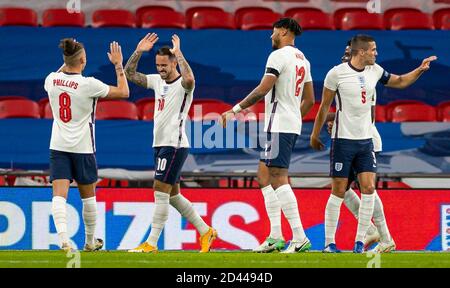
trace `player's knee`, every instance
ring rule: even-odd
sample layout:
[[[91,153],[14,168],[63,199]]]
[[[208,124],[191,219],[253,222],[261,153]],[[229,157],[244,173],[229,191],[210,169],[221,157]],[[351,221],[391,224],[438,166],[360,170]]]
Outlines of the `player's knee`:
[[[270,185],[271,184],[270,181],[270,177],[266,176],[268,175],[263,175],[259,174],[258,173],[257,180],[260,188],[264,188]]]
[[[370,194],[368,195],[374,194],[376,189],[375,185],[371,184],[367,185],[362,185],[361,188],[361,193],[366,194]]]
[[[153,187],[155,191],[166,193],[168,193],[170,194],[172,190],[172,185],[161,182],[156,180],[154,183]]]

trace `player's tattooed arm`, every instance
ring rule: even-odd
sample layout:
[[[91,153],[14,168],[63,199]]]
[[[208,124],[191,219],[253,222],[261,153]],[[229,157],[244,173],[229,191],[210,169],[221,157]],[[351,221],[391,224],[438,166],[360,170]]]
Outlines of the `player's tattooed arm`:
[[[137,69],[138,63],[142,55],[142,52],[136,50],[129,59],[125,67],[125,74],[128,80],[142,87],[147,88],[147,78],[144,74],[137,72]]]
[[[132,55],[128,61],[125,67],[125,73],[128,80],[142,87],[147,88],[147,78],[144,74],[137,72],[137,68],[139,61],[141,57],[144,52],[149,52],[153,48],[155,44],[159,39],[158,35],[154,33],[148,33],[138,44],[136,50]]]
[[[275,84],[278,78],[273,75],[266,75],[258,86],[242,101],[239,104],[239,105],[243,111],[244,110],[252,106],[260,101],[271,91]]]
[[[246,109],[252,106],[260,101],[271,91],[275,84],[278,78],[274,75],[265,75],[260,84],[242,101],[231,110],[224,112],[219,119],[219,120],[223,127],[226,127],[227,121],[233,118],[233,116],[241,111]]]
[[[172,38],[173,48],[171,49],[171,53],[174,54],[177,60],[178,64],[180,68],[180,72],[182,77],[182,85],[185,89],[190,90],[192,90],[195,86],[195,79],[193,71],[181,51],[180,46],[180,40],[179,36],[173,34]]]

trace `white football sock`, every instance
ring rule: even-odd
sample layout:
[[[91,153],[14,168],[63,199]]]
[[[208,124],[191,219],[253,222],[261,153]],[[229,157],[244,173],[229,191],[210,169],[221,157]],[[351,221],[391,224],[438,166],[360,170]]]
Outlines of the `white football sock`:
[[[359,242],[363,242],[367,232],[371,224],[371,220],[373,216],[375,203],[375,195],[373,194],[370,195],[366,194],[362,194],[361,206],[360,207],[359,213],[357,234],[356,238],[356,242],[361,241]]]
[[[293,241],[303,242],[307,238],[303,228],[300,217],[297,200],[293,191],[290,185],[287,184],[280,187],[275,191],[276,195],[279,200],[282,210],[290,225],[293,233]]]
[[[332,194],[331,194],[326,207],[325,214],[325,247],[331,244],[336,244],[335,236],[336,234],[340,213],[341,207],[344,200]]]
[[[192,203],[182,195],[179,194],[170,198],[170,204],[185,218],[196,228],[201,236],[205,235],[209,231],[209,227],[204,221],[193,207]]]
[[[344,202],[347,208],[349,209],[356,219],[358,219],[359,215],[359,210],[361,201],[359,197],[355,191],[351,188],[345,194]],[[367,234],[374,234],[377,230],[376,226],[371,222],[370,226],[367,232]]]
[[[157,247],[157,244],[162,231],[168,219],[169,213],[169,202],[170,194],[156,191],[154,194],[155,196],[155,207],[154,211],[151,231],[149,236],[147,242],[154,247]]]
[[[373,216],[374,221],[378,230],[380,234],[381,242],[385,243],[389,243],[392,239],[391,235],[389,231],[385,217],[384,211],[384,207],[380,198],[377,192],[375,192],[375,206]]]
[[[93,198],[82,199],[83,205],[83,209],[82,214],[85,227],[86,243],[87,244],[91,246],[91,247],[95,245],[95,242],[94,237],[96,228],[97,206],[96,197],[91,197]]]
[[[69,239],[67,233],[67,211],[66,204],[67,200],[65,198],[58,196],[52,198],[52,213],[55,226],[60,240],[61,244],[69,244]]]
[[[275,239],[279,239],[283,238],[282,236],[281,221],[281,205],[273,188],[271,185],[268,186],[261,189],[264,197],[266,210],[267,214],[269,218],[271,227],[270,238]]]

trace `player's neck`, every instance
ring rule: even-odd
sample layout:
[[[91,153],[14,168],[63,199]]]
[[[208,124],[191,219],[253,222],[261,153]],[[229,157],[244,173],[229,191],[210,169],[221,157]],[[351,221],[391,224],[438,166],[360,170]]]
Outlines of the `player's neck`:
[[[359,59],[356,57],[352,57],[350,60],[349,65],[350,63],[351,67],[353,67],[358,70],[364,70],[366,66],[364,62],[360,59]]]
[[[81,67],[69,67],[67,66],[62,69],[63,74],[64,73],[73,74],[81,74],[82,72],[82,71]]]
[[[279,49],[281,49],[287,46],[290,46],[295,47],[295,42],[290,40],[283,42],[280,43]]]
[[[165,79],[165,82],[168,83],[172,83],[182,75],[178,73],[173,73],[173,75],[169,78]]]

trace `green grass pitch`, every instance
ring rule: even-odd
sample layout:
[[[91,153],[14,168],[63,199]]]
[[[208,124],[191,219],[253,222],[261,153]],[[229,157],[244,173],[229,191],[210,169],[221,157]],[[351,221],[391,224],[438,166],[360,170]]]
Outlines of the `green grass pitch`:
[[[69,263],[79,257],[80,268],[206,268],[336,268],[367,268],[369,261],[377,262],[381,268],[450,268],[450,253],[396,253],[380,255],[379,259],[369,258],[367,254],[355,255],[351,253],[333,254],[325,254],[314,252],[290,255],[280,254],[257,254],[249,252],[214,252],[207,254],[201,254],[194,252],[160,252],[156,254],[131,254],[124,252],[111,252],[81,253],[77,256],[69,258],[64,252],[57,251],[53,252],[47,251],[5,251],[0,253],[0,268],[66,268]]]

